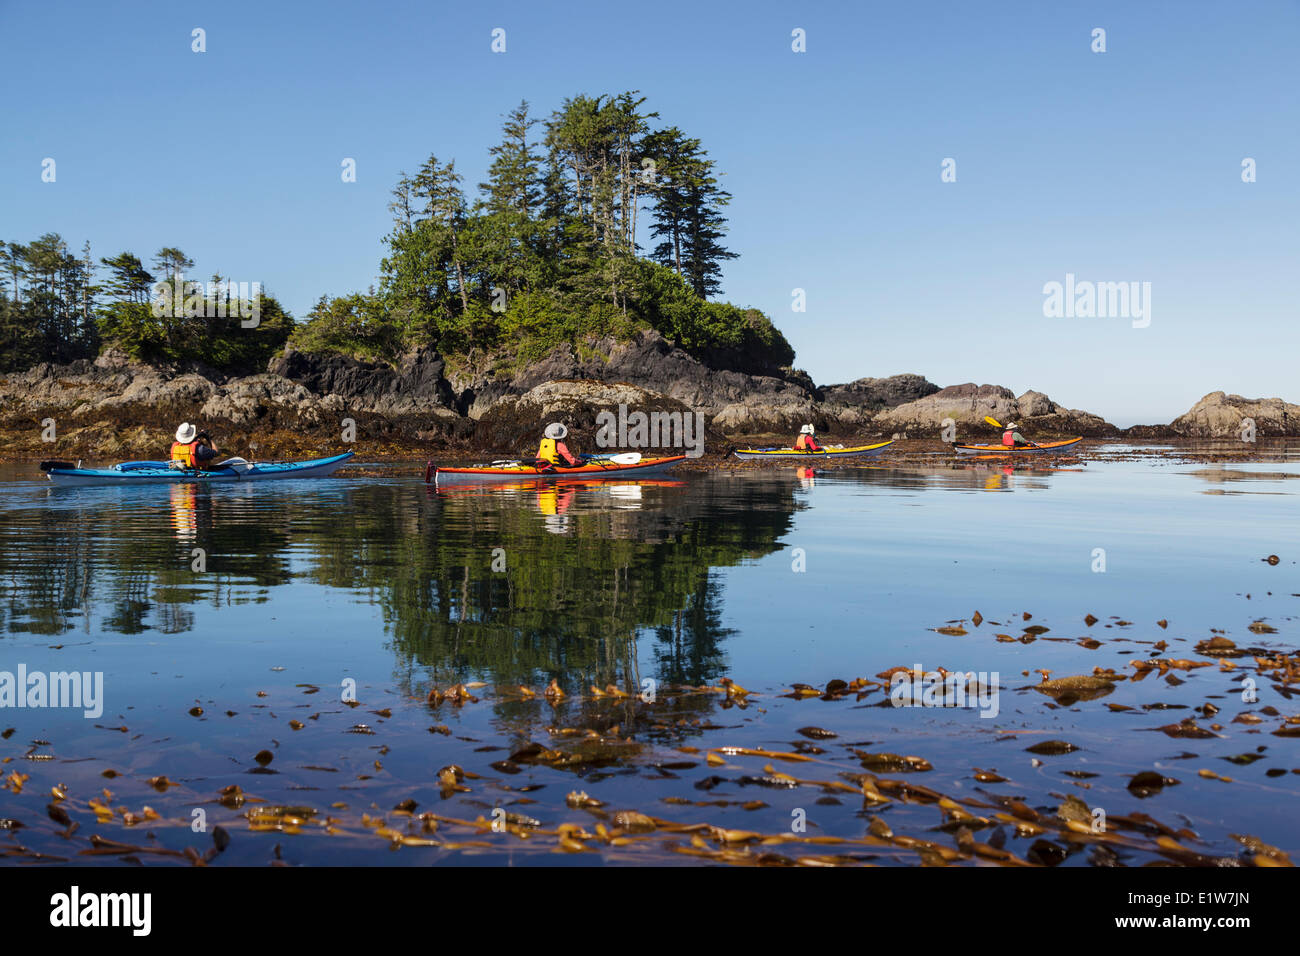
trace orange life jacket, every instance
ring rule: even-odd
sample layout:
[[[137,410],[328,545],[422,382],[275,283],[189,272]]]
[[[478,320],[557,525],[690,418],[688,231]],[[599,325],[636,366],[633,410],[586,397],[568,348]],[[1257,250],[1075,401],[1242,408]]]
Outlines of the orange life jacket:
[[[819,446],[817,446],[814,436],[806,434],[800,434],[794,446],[795,450],[805,450],[812,451],[819,450]]]
[[[199,442],[196,440],[189,443],[174,442],[171,448],[171,460],[182,463],[186,468],[198,468],[197,449]]]

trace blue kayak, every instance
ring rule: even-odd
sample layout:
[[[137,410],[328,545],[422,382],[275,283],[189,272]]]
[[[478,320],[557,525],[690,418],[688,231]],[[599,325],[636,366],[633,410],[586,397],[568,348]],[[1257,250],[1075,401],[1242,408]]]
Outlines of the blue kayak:
[[[333,457],[293,462],[250,462],[240,458],[231,458],[216,464],[207,470],[172,468],[165,462],[129,462],[105,469],[80,468],[67,462],[43,462],[42,467],[51,481],[60,485],[157,484],[228,482],[327,477],[355,454],[350,451]]]

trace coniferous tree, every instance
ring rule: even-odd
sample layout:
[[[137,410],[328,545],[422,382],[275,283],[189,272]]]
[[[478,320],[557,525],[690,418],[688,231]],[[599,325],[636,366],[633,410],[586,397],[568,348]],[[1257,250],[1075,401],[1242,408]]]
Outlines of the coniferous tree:
[[[651,252],[651,259],[675,269],[701,298],[708,298],[720,291],[721,263],[738,256],[722,246],[720,241],[725,234],[725,219],[721,210],[730,202],[730,194],[720,188],[714,173],[714,164],[701,147],[700,140],[686,137],[676,126],[654,133],[648,138],[647,150],[655,160],[657,182],[652,203],[655,220],[651,230],[653,236],[662,240]]]
[[[528,132],[539,122],[531,117],[525,100],[508,115],[502,129],[502,142],[489,150],[493,158],[488,173],[488,181],[480,184],[483,197],[476,207],[478,225],[477,234],[481,248],[484,272],[481,283],[485,289],[500,288],[510,293],[534,287],[545,280],[545,247],[549,227],[541,208],[543,204],[543,176],[541,160],[536,154]]]

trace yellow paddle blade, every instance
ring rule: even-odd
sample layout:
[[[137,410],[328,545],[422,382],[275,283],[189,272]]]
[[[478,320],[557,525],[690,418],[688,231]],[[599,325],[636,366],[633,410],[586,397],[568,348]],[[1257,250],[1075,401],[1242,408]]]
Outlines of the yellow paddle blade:
[[[997,428],[1003,428],[1003,426],[995,419],[989,416],[984,416],[985,421]]]

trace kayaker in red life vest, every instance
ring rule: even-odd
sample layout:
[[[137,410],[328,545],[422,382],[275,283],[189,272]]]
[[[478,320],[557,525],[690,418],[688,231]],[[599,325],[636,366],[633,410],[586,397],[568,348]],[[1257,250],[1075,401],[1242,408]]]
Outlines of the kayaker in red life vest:
[[[219,450],[206,432],[198,432],[194,425],[187,422],[180,425],[175,434],[175,441],[171,447],[171,460],[173,467],[201,470],[206,464],[216,458]]]
[[[1018,426],[1014,423],[1008,423],[1005,428],[1002,438],[1002,444],[1006,447],[1014,447],[1018,444],[1029,444],[1028,440],[1017,431]]]
[[[825,450],[817,442],[815,438],[815,427],[811,424],[806,424],[801,427],[800,434],[793,447],[796,450],[817,452]]]
[[[537,467],[541,468],[554,467],[569,468],[582,466],[583,462],[571,453],[562,441],[567,435],[567,427],[559,423],[551,423],[546,428],[537,453]]]

